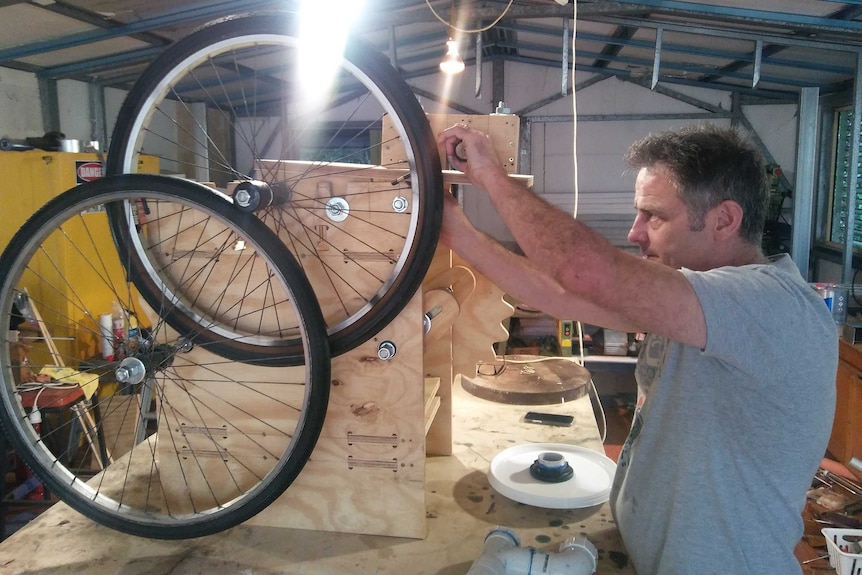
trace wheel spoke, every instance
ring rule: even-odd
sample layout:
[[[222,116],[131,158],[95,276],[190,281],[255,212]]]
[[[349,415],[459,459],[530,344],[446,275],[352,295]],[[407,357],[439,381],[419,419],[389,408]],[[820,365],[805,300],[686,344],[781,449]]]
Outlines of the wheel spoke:
[[[211,183],[229,196],[239,184],[260,180],[272,189],[273,204],[252,211],[276,232],[300,263],[313,288],[324,315],[333,354],[343,353],[367,340],[395,317],[420,286],[435,248],[442,211],[442,176],[435,142],[427,120],[411,90],[386,59],[358,41],[348,43],[331,86],[308,108],[307,81],[299,80],[298,43],[290,17],[252,16],[210,26],[172,46],[138,81],[121,109],[109,150],[108,173],[140,172],[139,158],[150,155],[160,160],[160,169]],[[349,214],[341,220],[328,217],[328,201],[340,198]],[[379,167],[397,169],[402,177],[398,186],[379,179]]]
[[[19,329],[0,331],[0,421],[16,452],[55,494],[91,519],[136,535],[165,538],[191,537],[216,532],[244,521],[274,500],[295,478],[310,455],[322,425],[328,399],[329,355],[324,322],[310,285],[278,237],[261,222],[233,209],[227,200],[198,184],[162,176],[125,175],[110,177],[73,188],[45,205],[14,237],[0,259],[0,320]],[[139,337],[126,337],[112,361],[96,357],[102,336],[99,317],[113,307],[122,311],[126,329],[134,315],[139,325]],[[111,241],[107,210],[128,211],[141,209],[118,245]],[[277,356],[289,343],[294,346],[287,358]],[[34,427],[33,411],[41,413],[41,423]],[[26,364],[17,352],[26,349]],[[19,323],[32,316],[39,321]]]

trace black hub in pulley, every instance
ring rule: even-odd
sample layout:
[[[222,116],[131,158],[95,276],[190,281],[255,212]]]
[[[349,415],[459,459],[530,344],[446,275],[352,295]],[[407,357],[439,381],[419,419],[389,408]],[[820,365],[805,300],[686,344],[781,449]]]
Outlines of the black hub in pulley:
[[[270,206],[273,202],[274,195],[272,189],[268,183],[258,180],[247,180],[237,185],[233,193],[234,205],[244,212],[255,212]]]

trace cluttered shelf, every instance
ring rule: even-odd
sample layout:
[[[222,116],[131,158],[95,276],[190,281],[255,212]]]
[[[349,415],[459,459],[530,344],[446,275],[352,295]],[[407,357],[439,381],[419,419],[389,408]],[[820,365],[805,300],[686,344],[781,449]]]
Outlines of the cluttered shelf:
[[[582,350],[585,356],[594,356],[614,360],[618,363],[633,363],[638,353],[640,344],[643,338],[643,334],[625,333],[586,324],[581,324],[577,321],[556,319],[546,314],[518,304],[509,322],[509,338],[505,345],[505,353],[553,356],[579,356]]]
[[[862,483],[850,470],[833,460],[825,459],[815,475],[803,513],[804,536],[795,550],[805,575],[818,575],[825,572],[836,572],[840,575],[854,575],[860,572],[857,568],[862,569],[862,549],[858,546],[862,537]]]

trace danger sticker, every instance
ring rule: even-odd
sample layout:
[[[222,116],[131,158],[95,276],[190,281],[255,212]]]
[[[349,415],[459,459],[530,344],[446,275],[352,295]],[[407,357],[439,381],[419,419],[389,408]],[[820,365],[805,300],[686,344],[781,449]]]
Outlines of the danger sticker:
[[[99,179],[103,177],[103,167],[101,162],[85,161],[76,161],[76,183],[79,184]]]

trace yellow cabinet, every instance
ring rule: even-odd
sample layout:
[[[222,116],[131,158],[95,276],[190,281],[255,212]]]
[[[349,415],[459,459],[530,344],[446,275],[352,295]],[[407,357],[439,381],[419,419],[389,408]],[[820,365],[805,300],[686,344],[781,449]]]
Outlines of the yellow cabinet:
[[[104,245],[113,243],[104,211],[82,214],[81,218],[86,220],[90,231],[86,234],[71,220],[63,230],[77,240],[80,251],[58,248],[55,252],[34,259],[30,265],[39,268],[34,275],[44,279],[25,286],[36,301],[42,302],[39,311],[64,357],[87,356],[92,350],[74,350],[77,325],[86,323],[86,331],[98,333],[98,325],[88,325],[99,318],[80,317],[82,309],[103,310],[110,313],[114,296],[104,287],[83,285],[81,275],[73,272],[86,262],[88,244]],[[4,249],[13,236],[29,217],[49,200],[81,183],[102,177],[102,165],[97,155],[90,153],[69,153],[34,150],[22,152],[0,152],[0,174],[3,180],[2,197],[0,212],[0,248]],[[142,171],[158,172],[158,160],[150,157],[143,160]],[[117,270],[109,270],[112,277],[123,278],[123,272],[117,263]],[[56,294],[56,286],[67,287],[67,294]],[[74,297],[66,297],[73,293],[83,305],[73,306]]]

